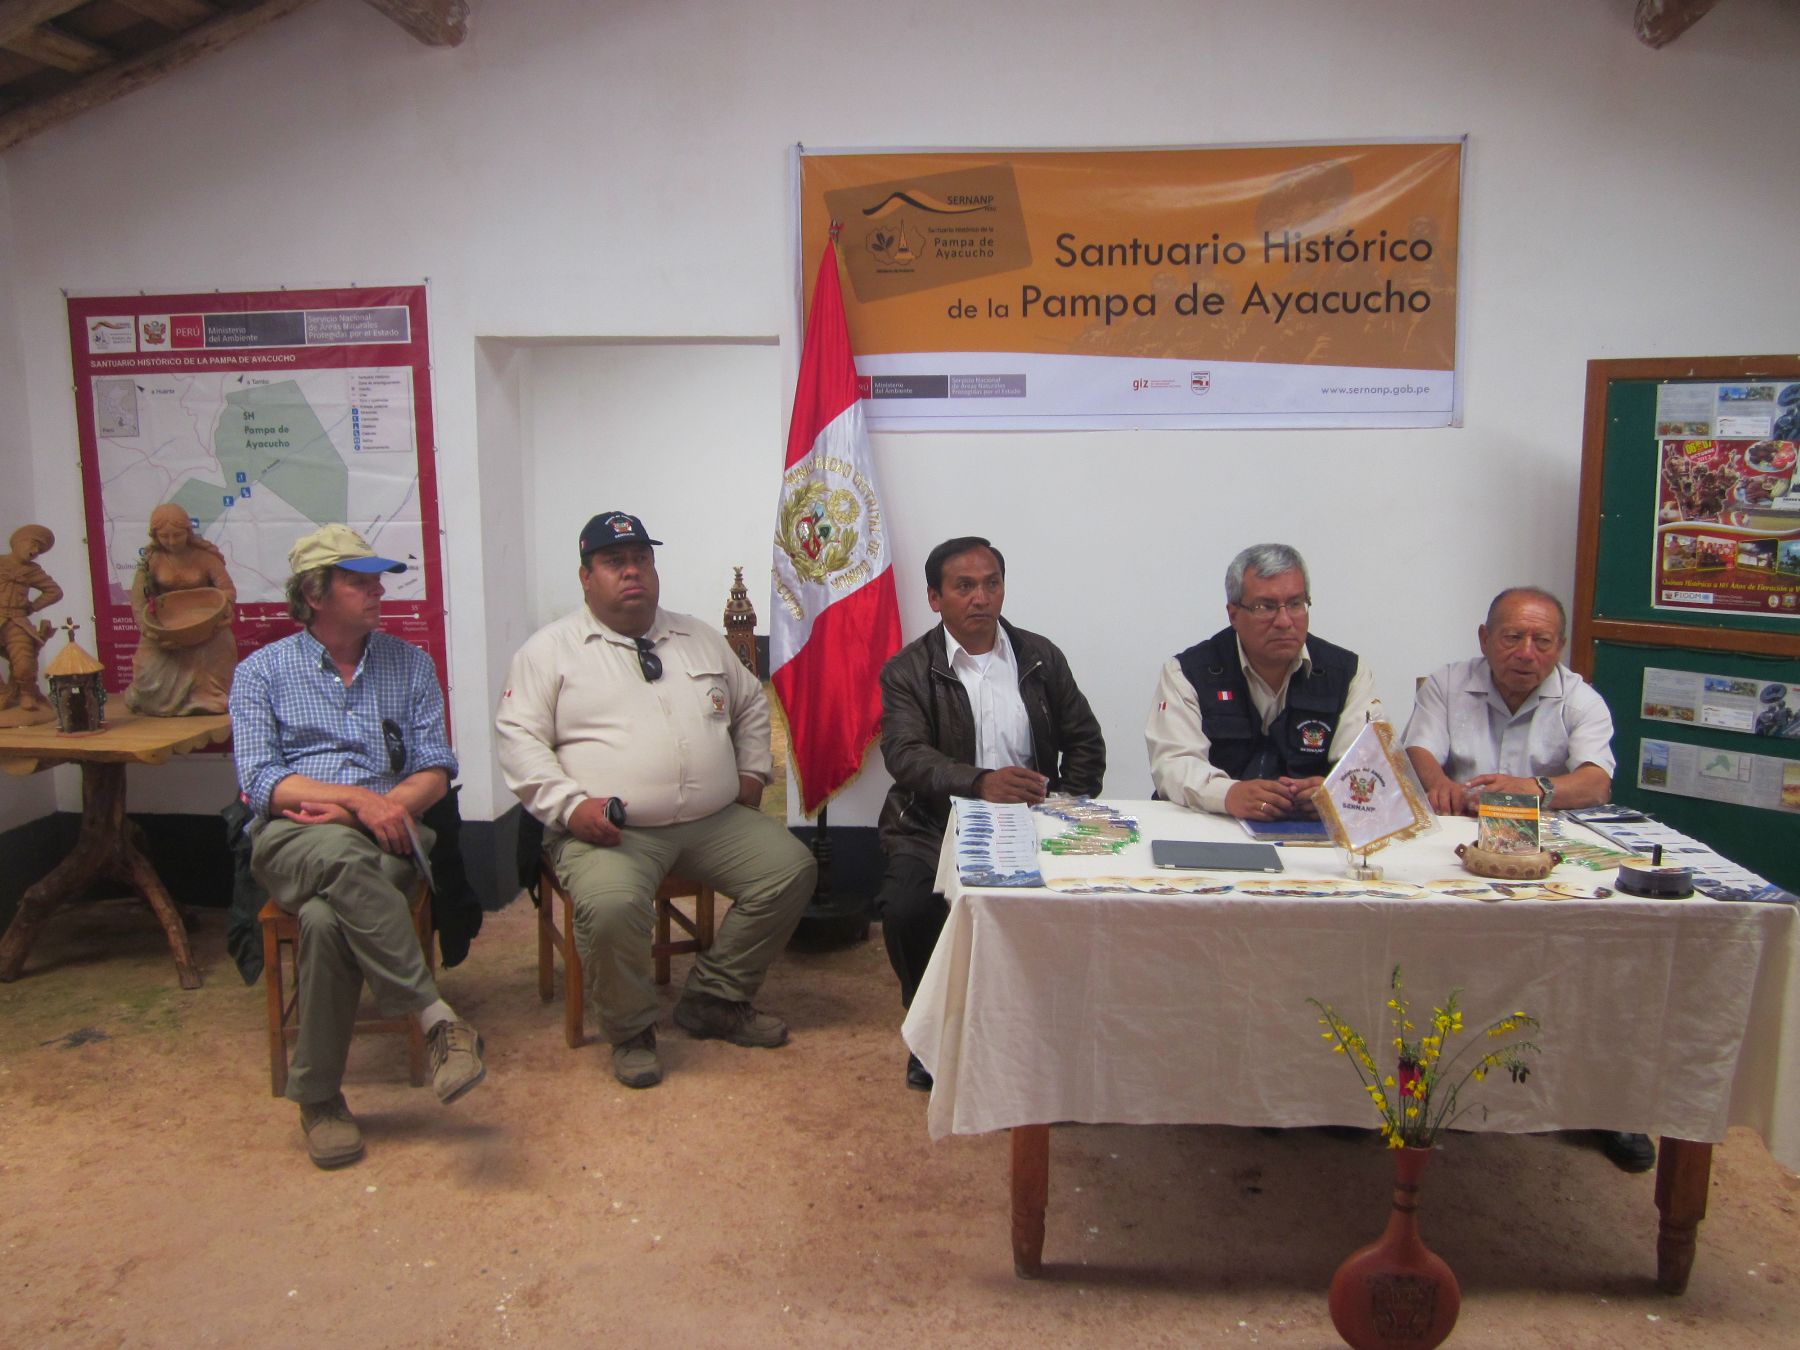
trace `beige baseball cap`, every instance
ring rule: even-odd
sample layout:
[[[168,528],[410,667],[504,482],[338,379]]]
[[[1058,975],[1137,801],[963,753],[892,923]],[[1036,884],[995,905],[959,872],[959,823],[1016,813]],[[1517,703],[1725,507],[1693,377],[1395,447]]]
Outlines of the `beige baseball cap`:
[[[386,572],[391,573],[404,572],[407,566],[404,562],[378,556],[360,535],[344,524],[328,524],[298,540],[289,551],[290,569],[295,575],[322,566],[333,566],[364,573]]]

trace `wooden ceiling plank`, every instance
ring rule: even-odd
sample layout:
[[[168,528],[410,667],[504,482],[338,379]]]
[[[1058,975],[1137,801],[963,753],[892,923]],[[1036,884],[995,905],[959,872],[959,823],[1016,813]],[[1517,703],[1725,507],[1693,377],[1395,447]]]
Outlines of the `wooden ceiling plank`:
[[[61,92],[0,115],[0,152],[47,128],[150,84],[173,70],[206,56],[314,1],[310,0],[265,0],[262,4],[228,13],[204,25],[190,29],[161,46],[105,68]]]
[[[88,0],[0,0],[0,45],[9,45],[14,38],[80,7]]]
[[[202,0],[114,0],[121,6],[174,32],[180,32],[216,17],[219,11]]]
[[[84,74],[101,69],[111,62],[113,56],[109,52],[83,39],[51,27],[38,27],[0,41],[0,46],[41,64],[77,74]]]
[[[1640,40],[1655,50],[1667,46],[1718,4],[1721,0],[1638,0],[1635,17],[1635,30]]]
[[[426,45],[455,47],[466,38],[468,0],[365,0],[370,5]]]

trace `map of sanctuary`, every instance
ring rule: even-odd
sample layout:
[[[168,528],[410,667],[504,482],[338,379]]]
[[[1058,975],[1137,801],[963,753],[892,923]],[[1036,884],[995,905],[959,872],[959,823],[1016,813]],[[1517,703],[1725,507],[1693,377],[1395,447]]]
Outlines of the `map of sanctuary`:
[[[154,506],[175,501],[186,510],[199,534],[220,547],[243,603],[282,602],[288,551],[295,539],[323,524],[343,521],[362,534],[379,554],[408,562],[408,571],[385,579],[388,595],[401,600],[425,599],[416,433],[411,370],[399,367],[281,372],[152,373],[94,378],[93,395],[104,526],[114,603],[125,603]]]

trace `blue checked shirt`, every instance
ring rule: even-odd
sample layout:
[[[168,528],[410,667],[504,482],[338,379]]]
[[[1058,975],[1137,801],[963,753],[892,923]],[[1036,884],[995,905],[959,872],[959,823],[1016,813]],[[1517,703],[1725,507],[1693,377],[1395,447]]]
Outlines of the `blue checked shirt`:
[[[236,668],[229,701],[238,783],[250,807],[260,819],[269,816],[271,795],[281,779],[297,773],[330,785],[363,787],[383,795],[412,774],[440,766],[454,779],[459,767],[446,739],[444,704],[431,658],[416,646],[379,631],[372,633],[351,683],[345,686],[323,644],[304,630],[256,651]],[[385,718],[399,728],[403,755],[399,769],[394,769],[382,723]]]

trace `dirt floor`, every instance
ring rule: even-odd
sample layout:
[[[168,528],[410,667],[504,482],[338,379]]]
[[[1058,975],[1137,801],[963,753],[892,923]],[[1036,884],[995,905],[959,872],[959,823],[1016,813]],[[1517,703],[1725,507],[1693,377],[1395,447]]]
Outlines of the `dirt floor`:
[[[604,1045],[566,1049],[557,1006],[538,1002],[530,905],[493,914],[468,963],[444,976],[444,994],[486,1034],[488,1082],[452,1108],[407,1085],[397,1039],[359,1040],[346,1089],[369,1140],[364,1163],[330,1174],[307,1163],[293,1105],[269,1097],[263,989],[244,988],[224,952],[222,913],[190,916],[207,986],[182,992],[149,912],[123,901],[69,910],[46,930],[22,979],[0,991],[0,1346],[354,1345],[365,1346],[1325,1346],[1336,1344],[1323,1295],[1335,1265],[1383,1226],[1392,1172],[1381,1148],[1307,1131],[1064,1126],[1053,1132],[1045,1279],[1018,1281],[1010,1265],[1006,1139],[927,1140],[922,1097],[903,1088],[897,991],[879,942],[778,962],[761,1002],[790,1020],[794,1042],[774,1052],[695,1042],[663,1022],[664,1085],[632,1093],[610,1079]],[[1653,1184],[1560,1137],[1457,1136],[1434,1160],[1424,1188],[1424,1237],[1459,1274],[1465,1303],[1452,1344],[1470,1347],[1791,1347],[1800,1343],[1800,1180],[1781,1171],[1754,1136],[1738,1131],[1716,1152],[1710,1205],[1690,1291],[1676,1299],[1655,1292]]]

